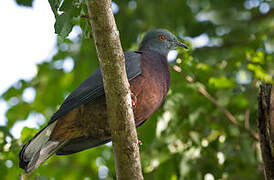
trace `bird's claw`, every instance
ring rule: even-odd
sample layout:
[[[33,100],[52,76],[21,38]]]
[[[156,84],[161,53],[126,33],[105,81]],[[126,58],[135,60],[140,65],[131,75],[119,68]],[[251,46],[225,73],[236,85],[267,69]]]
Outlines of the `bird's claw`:
[[[138,139],[138,144],[139,146],[143,145],[142,141]]]
[[[132,108],[135,109],[136,108],[137,98],[131,91],[130,96],[131,94],[131,100]]]

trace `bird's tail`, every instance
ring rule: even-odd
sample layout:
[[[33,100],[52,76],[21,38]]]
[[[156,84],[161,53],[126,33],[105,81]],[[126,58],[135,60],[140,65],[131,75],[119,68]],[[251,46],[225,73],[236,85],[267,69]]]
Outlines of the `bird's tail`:
[[[19,157],[19,167],[23,169],[26,173],[30,173],[40,166],[41,162],[42,163],[57,151],[65,142],[66,141],[62,141],[54,140],[50,139],[50,135],[55,126],[55,125],[57,121],[55,121],[44,128],[35,135],[33,139],[32,139],[26,144],[25,144],[20,152]]]

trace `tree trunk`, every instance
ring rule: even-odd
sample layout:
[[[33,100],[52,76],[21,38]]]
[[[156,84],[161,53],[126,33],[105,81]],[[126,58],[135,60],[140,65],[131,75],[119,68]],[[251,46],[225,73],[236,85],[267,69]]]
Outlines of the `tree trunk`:
[[[127,180],[134,179],[139,180],[143,179],[141,166],[140,163],[140,159],[137,135],[131,103],[131,98],[128,81],[125,68],[125,60],[119,37],[119,33],[116,26],[111,6],[111,0],[86,0],[87,6],[88,6],[90,22],[92,27],[92,34],[95,41],[97,52],[101,67],[106,97],[108,118],[111,130],[113,146],[115,155],[115,166],[117,179]]]
[[[258,101],[258,124],[260,140],[260,144],[264,165],[265,179],[268,180],[274,180],[274,89],[271,84],[264,84],[260,86],[260,91]]]

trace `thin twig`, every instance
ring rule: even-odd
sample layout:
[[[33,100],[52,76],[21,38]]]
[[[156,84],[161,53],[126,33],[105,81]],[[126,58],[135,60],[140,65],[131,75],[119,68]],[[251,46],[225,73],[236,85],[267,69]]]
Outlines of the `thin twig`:
[[[259,139],[259,138],[258,134],[245,126],[242,126],[236,119],[231,112],[224,107],[218,104],[216,99],[210,94],[208,92],[205,88],[199,87],[197,87],[198,91],[204,96],[213,104],[221,111],[225,114],[225,116],[229,119],[232,124],[245,131],[255,140],[258,141]],[[179,66],[175,65],[176,66],[172,66],[172,69],[179,73],[183,75],[187,82],[192,83],[192,84],[196,82],[192,77],[188,75],[184,75],[183,70],[182,72]]]
[[[239,126],[239,124],[234,116],[226,109],[222,106],[221,106],[218,104],[216,99],[212,96],[203,88],[199,87],[198,89],[201,94],[202,94],[211,102],[219,109],[224,112],[224,113],[231,122],[233,124],[237,126]]]

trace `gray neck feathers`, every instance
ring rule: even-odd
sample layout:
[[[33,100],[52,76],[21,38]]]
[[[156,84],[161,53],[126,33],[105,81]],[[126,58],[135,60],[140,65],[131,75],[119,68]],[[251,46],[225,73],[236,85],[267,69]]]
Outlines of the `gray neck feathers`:
[[[140,44],[139,49],[140,50],[149,50],[157,52],[163,56],[167,57],[168,51],[169,53],[169,48],[165,46],[167,45],[163,43],[159,43],[154,41],[144,41]]]

